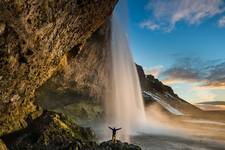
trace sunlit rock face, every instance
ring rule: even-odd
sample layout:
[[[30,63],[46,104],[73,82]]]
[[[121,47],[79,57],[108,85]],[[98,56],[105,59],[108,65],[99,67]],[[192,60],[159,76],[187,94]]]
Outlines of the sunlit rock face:
[[[7,150],[7,148],[4,142],[0,139],[0,149],[3,150]]]
[[[63,56],[71,50],[77,55],[80,51],[81,47],[94,31],[102,25],[105,20],[111,13],[117,0],[93,1],[87,0],[83,1],[79,0],[73,0],[65,1],[61,0],[55,1],[49,0],[41,1],[29,0],[25,1],[15,0],[4,1],[4,0],[0,2],[0,135],[19,129],[26,126],[25,119],[27,115],[32,113],[33,117],[36,117],[38,108],[34,100],[34,96],[35,90],[39,87],[56,72],[63,61]]]

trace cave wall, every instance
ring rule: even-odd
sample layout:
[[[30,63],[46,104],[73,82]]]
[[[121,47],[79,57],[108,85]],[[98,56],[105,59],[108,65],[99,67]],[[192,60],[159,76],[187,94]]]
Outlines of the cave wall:
[[[39,109],[34,99],[35,90],[38,88],[61,68],[60,65],[63,61],[64,55],[71,50],[77,55],[87,39],[91,36],[94,31],[101,26],[111,13],[116,3],[116,0],[106,0],[102,1],[96,0],[70,0],[66,1],[62,0],[1,0],[0,3],[0,136],[7,133],[17,130],[26,126],[25,118],[30,114],[34,117],[36,116]]]
[[[109,70],[110,60],[109,62],[110,54],[110,19],[106,19],[108,20],[98,29],[94,32],[84,45],[80,45],[80,50],[77,54],[73,49],[67,53],[64,57],[62,62],[60,66],[61,67],[60,71],[53,76],[39,88],[36,92],[36,98],[39,104],[44,108],[52,110],[62,110],[65,114],[68,105],[73,105],[73,107],[79,107],[78,103],[82,103],[85,108],[85,103],[87,104],[86,106],[96,106],[100,107],[102,101],[105,97],[105,90],[108,86],[108,81],[110,72]]]

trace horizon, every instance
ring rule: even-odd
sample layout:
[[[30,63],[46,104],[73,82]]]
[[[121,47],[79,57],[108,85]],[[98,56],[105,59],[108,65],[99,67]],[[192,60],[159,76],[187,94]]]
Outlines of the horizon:
[[[212,0],[214,1],[202,0],[197,1],[191,0],[174,1],[154,0],[142,0],[138,3],[128,0],[129,24],[128,22],[129,29],[128,34],[130,46],[135,62],[143,67],[146,74],[151,74],[153,75],[165,84],[172,87],[175,93],[180,97],[193,104],[209,101],[225,101],[225,95],[224,91],[225,87],[225,33],[225,1],[221,0]]]

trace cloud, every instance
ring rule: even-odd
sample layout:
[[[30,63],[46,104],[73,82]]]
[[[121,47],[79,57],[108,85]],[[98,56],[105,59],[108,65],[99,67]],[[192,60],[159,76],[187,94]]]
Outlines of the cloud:
[[[140,27],[149,29],[150,30],[157,30],[161,27],[160,26],[148,20],[145,21],[140,24]]]
[[[169,32],[173,30],[177,23],[182,21],[187,23],[191,25],[195,24],[199,24],[206,19],[222,13],[225,12],[225,2],[222,0],[149,0],[149,1],[146,7],[146,10],[150,12],[150,17],[146,20],[141,23],[141,27],[146,28],[152,30],[158,30],[160,29],[164,31]]]
[[[194,89],[197,90],[219,90],[217,89],[222,90],[224,90],[225,88],[225,86],[221,86],[221,83],[220,85],[212,84],[210,85],[212,86],[208,85],[207,85],[203,84],[205,85],[195,86]]]
[[[216,95],[209,90],[202,89],[198,89],[197,93],[195,87],[191,90],[194,90],[191,92],[196,92],[196,101],[201,101],[199,102],[206,101],[210,101],[215,100],[216,96]]]
[[[163,84],[168,85],[170,85],[183,83],[186,81],[177,79],[176,80],[167,78],[168,79],[165,79],[161,80]]]
[[[177,67],[175,66],[174,68],[170,68],[164,72],[163,71],[164,76],[167,76],[171,81],[171,79],[176,80],[194,81],[198,79],[199,77],[199,72],[198,72],[195,70],[190,68],[190,69],[183,68]]]
[[[224,16],[220,18],[218,22],[218,26],[222,28],[223,27],[225,27],[225,16]]]
[[[150,68],[144,68],[144,70],[145,74],[149,75],[150,74],[157,78],[160,74],[162,71],[162,69],[165,67],[162,65],[157,65],[159,66],[155,66]]]
[[[206,77],[206,81],[204,85],[202,86],[215,87],[225,87],[225,62],[221,62],[223,63],[216,64],[213,66],[211,66],[211,68],[209,70],[208,76]]]
[[[186,82],[193,83],[198,83],[200,84],[199,88],[206,89],[206,88],[211,89],[224,89],[225,87],[225,62],[224,60],[220,60],[202,61],[198,58],[182,57],[184,58],[177,58],[177,59],[172,67],[166,70],[159,75],[163,78],[164,83],[170,83],[168,84],[175,83],[182,83]]]

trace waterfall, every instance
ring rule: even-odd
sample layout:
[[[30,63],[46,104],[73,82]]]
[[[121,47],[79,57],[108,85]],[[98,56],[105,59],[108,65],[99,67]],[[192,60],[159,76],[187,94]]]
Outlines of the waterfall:
[[[106,103],[106,118],[108,126],[117,127],[122,127],[122,130],[118,132],[119,139],[129,142],[131,134],[139,129],[141,125],[145,120],[145,114],[143,101],[141,91],[140,85],[135,63],[134,62],[130,50],[127,37],[127,33],[124,31],[122,26],[118,20],[117,14],[114,11],[111,21],[111,58],[109,59],[111,62],[111,67],[110,71],[111,77],[111,86],[109,86]]]

